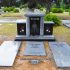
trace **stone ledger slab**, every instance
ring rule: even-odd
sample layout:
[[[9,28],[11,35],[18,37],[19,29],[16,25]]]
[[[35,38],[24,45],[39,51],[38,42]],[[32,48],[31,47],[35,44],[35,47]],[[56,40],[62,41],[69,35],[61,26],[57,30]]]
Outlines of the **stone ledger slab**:
[[[25,52],[24,50],[24,55],[31,55],[36,56],[34,55],[39,56],[46,56],[45,48],[44,47],[44,43],[42,42],[38,42],[32,41],[34,42],[29,41],[31,42],[27,42]]]
[[[14,62],[16,56],[21,43],[22,42],[16,41],[4,41],[0,47],[0,66],[12,66]]]
[[[64,42],[49,42],[49,44],[53,54],[55,62],[56,62],[57,67],[70,67],[70,46]]]

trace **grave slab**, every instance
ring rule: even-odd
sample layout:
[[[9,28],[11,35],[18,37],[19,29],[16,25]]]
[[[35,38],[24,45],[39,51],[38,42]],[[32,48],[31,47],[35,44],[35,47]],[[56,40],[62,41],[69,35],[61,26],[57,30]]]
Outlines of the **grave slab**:
[[[39,56],[46,56],[45,48],[44,47],[44,43],[42,42],[38,42],[34,41],[30,42],[32,41],[28,42],[27,41],[25,52],[24,50],[24,55],[28,55]]]
[[[67,43],[63,42],[49,42],[49,45],[52,51],[54,58],[54,59],[56,63],[57,67],[70,67],[70,47]]]
[[[12,66],[14,62],[16,56],[21,43],[22,42],[16,41],[5,41],[1,44],[0,49],[0,66]]]

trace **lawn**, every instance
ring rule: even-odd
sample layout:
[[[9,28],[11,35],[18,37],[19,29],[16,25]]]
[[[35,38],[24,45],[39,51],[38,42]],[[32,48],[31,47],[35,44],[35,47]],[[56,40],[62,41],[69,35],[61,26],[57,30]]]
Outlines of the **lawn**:
[[[19,13],[15,13],[11,12],[9,13],[1,14],[0,17],[0,19],[9,18],[20,19],[25,18],[23,15],[25,14]]]
[[[0,25],[0,35],[16,35],[16,28],[17,28],[15,23],[4,23]]]
[[[17,33],[16,29],[17,27],[15,23],[2,23],[4,24],[0,24],[0,40],[14,40],[15,37]]]
[[[54,30],[53,32],[57,41],[67,42],[70,46],[70,28],[63,26],[56,26],[58,27],[54,27],[53,31]]]

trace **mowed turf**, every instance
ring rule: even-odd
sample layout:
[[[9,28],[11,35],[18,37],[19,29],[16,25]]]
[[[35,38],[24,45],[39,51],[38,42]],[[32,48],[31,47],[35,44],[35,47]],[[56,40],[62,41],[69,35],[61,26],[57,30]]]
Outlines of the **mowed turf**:
[[[0,25],[0,35],[16,35],[16,33],[17,25],[14,23],[3,23],[1,24]]]
[[[69,28],[65,26],[56,26],[55,28],[54,26],[53,32],[55,37],[57,41],[64,42],[68,43],[70,46],[70,28]]]

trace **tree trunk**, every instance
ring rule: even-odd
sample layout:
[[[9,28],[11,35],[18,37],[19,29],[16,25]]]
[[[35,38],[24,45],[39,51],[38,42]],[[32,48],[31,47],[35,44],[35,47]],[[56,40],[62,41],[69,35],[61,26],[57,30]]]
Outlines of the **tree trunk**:
[[[46,9],[46,13],[50,13],[51,7],[51,3],[47,3]]]

